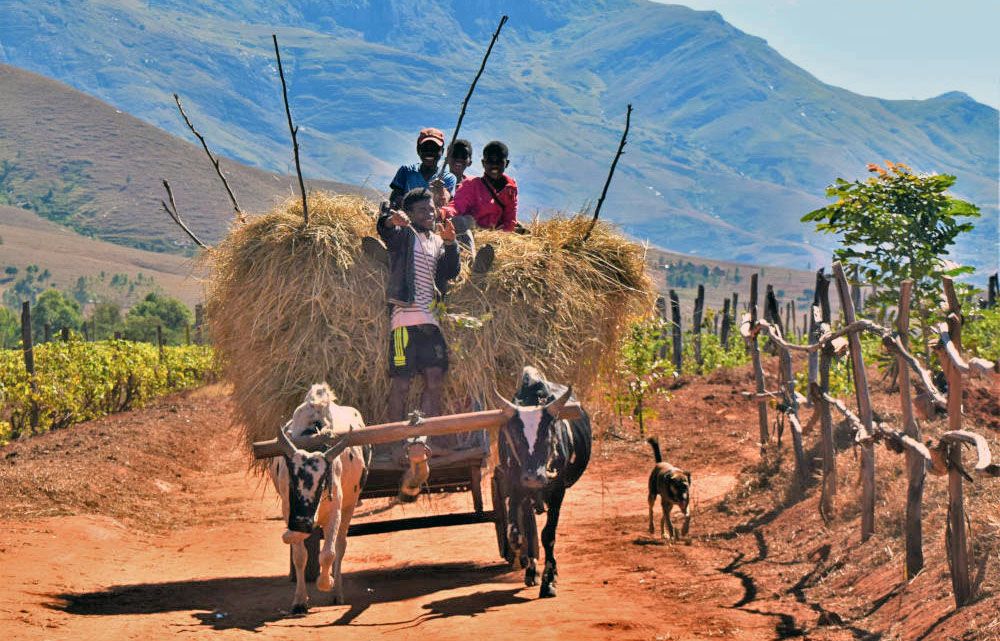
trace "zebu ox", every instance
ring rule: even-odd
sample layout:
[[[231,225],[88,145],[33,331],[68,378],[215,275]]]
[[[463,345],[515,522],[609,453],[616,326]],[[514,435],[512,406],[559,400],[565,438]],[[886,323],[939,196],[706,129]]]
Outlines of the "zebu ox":
[[[269,468],[269,473],[282,502],[282,515],[288,526],[281,539],[291,546],[296,578],[296,584],[291,613],[305,613],[308,609],[308,593],[305,580],[307,557],[305,543],[316,523],[323,527],[324,543],[319,556],[320,570],[316,585],[321,592],[333,591],[336,604],[344,603],[344,596],[341,566],[346,547],[347,531],[364,481],[365,457],[361,447],[346,447],[346,436],[351,430],[365,426],[356,408],[336,405],[334,397],[327,384],[312,385],[303,403],[295,411],[292,418],[279,432],[278,441],[283,449],[283,456],[274,458]],[[322,431],[340,435],[325,452],[309,452],[297,448],[290,438]]]
[[[508,516],[510,525],[508,535],[514,558],[525,568],[525,585],[538,585],[536,562],[539,554],[535,513],[549,512],[541,536],[541,541],[545,551],[545,565],[541,580],[540,597],[556,597],[557,568],[554,547],[561,506],[567,489],[579,479],[587,467],[591,452],[592,437],[590,421],[585,412],[581,418],[573,420],[558,419],[559,412],[572,395],[572,388],[545,381],[534,367],[524,367],[520,385],[512,404],[501,396],[508,418],[500,439],[499,479],[505,486],[509,501]]]

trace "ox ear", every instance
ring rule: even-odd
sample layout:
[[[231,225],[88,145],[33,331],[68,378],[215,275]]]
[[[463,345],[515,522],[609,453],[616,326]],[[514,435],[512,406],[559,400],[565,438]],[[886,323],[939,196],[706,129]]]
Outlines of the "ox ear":
[[[283,428],[280,428],[278,434],[278,444],[281,448],[284,454],[288,456],[292,456],[297,452],[297,448],[291,440]]]
[[[498,390],[494,389],[496,395],[502,403],[502,408],[503,413],[508,419],[513,417],[518,413],[518,407],[506,399]]]
[[[552,402],[545,406],[546,411],[554,418],[558,419],[560,412],[572,395],[572,386],[570,385],[562,395]]]

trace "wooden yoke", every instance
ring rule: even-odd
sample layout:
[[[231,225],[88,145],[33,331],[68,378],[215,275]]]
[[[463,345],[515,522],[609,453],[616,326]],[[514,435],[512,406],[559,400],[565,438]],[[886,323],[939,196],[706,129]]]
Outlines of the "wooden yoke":
[[[420,436],[435,436],[487,429],[499,429],[508,419],[503,410],[482,411],[428,418],[415,425],[404,421],[369,426],[350,432],[340,445],[346,448],[353,446],[383,444]],[[298,448],[310,451],[322,450],[331,446],[339,435],[328,432],[291,439]],[[282,455],[283,452],[276,439],[252,443],[254,459],[264,459]],[[582,407],[577,403],[567,403],[559,414],[559,418],[572,420],[584,417]]]

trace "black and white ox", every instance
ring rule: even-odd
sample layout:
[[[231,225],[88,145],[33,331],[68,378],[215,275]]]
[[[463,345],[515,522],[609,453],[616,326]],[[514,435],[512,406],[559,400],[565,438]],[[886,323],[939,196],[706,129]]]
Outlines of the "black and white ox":
[[[324,542],[319,558],[320,569],[316,584],[319,591],[333,591],[335,603],[344,603],[344,596],[341,566],[346,547],[347,532],[363,483],[366,461],[361,447],[346,447],[347,433],[365,427],[360,413],[354,407],[338,406],[328,386],[323,383],[312,386],[303,402],[295,411],[292,418],[279,432],[278,441],[283,450],[283,456],[274,458],[269,468],[269,473],[282,502],[282,514],[287,526],[281,540],[291,546],[296,578],[296,584],[291,613],[299,614],[308,611],[308,593],[305,580],[307,557],[305,542],[317,524],[323,528]],[[291,438],[327,431],[335,437],[330,448],[323,452],[310,452],[297,448]]]
[[[537,585],[538,536],[535,515],[547,511],[546,523],[540,535],[545,554],[545,564],[541,579],[540,597],[556,597],[557,568],[554,547],[560,512],[565,493],[581,476],[589,463],[592,441],[590,419],[584,411],[581,418],[572,420],[558,419],[559,412],[572,397],[572,388],[545,381],[534,367],[525,367],[513,403],[501,397],[508,420],[502,431],[499,450],[500,454],[497,477],[509,499],[508,508],[508,559],[521,564],[525,569],[525,585]]]

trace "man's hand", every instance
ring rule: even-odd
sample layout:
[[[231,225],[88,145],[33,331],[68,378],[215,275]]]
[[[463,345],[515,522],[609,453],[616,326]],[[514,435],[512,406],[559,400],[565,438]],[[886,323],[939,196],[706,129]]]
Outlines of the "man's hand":
[[[406,227],[410,225],[410,220],[405,212],[398,210],[392,210],[390,218],[390,223],[397,227]]]
[[[444,242],[450,244],[456,241],[456,231],[451,219],[446,219],[443,223],[439,223],[437,227],[437,231]]]
[[[440,207],[448,203],[449,199],[449,195],[442,179],[436,178],[429,183],[429,188],[432,193],[435,206]]]

